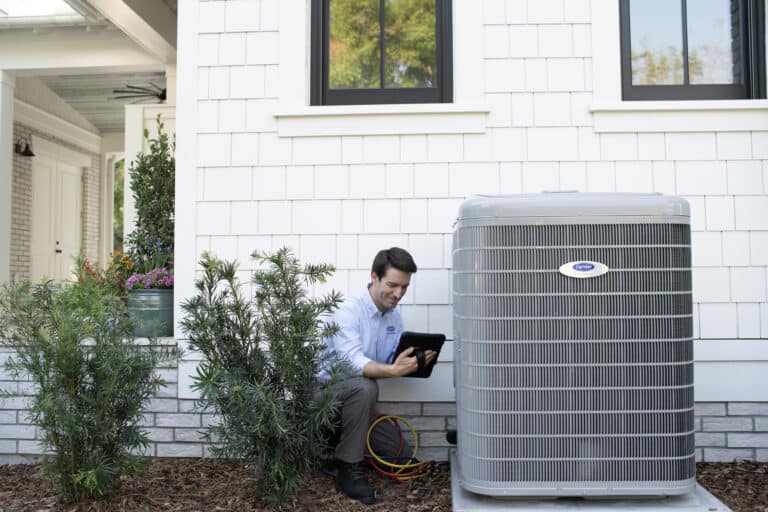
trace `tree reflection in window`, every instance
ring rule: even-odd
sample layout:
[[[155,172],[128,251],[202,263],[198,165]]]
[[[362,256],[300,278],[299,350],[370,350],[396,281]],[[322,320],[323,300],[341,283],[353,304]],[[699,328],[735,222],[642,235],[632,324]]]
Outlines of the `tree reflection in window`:
[[[453,98],[451,0],[311,0],[312,28],[310,105],[323,105],[423,103],[451,102]]]
[[[734,64],[740,61],[739,44],[741,40],[739,2],[732,0],[694,0],[686,3],[686,23],[682,21],[681,3],[667,0],[643,0],[630,3],[632,81],[633,85],[678,85],[686,83],[684,73],[684,49],[687,44],[688,83],[715,84],[731,84],[740,82],[739,69]],[[734,60],[734,47],[738,57]],[[684,25],[688,30],[683,33]]]
[[[384,87],[433,87],[435,82],[436,60],[436,16],[434,0],[386,0],[385,5],[385,24],[384,28],[385,62]]]
[[[329,88],[334,89],[433,87],[435,82],[436,64],[436,0],[330,0],[329,59]],[[384,25],[382,30],[381,7],[384,7]],[[384,51],[384,57],[382,61],[382,47]]]
[[[624,99],[686,99],[759,98],[765,96],[765,68],[764,3],[760,1],[742,0],[621,0],[622,50],[622,86]]]
[[[376,88],[380,87],[380,29],[379,25],[380,13],[380,0],[330,0],[329,78],[329,87],[335,89]]]

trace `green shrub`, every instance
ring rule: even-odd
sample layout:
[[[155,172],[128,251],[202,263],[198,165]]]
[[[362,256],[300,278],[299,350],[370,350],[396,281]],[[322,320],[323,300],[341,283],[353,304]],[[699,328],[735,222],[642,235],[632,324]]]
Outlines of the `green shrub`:
[[[298,489],[307,471],[315,467],[323,452],[324,432],[333,427],[337,406],[328,387],[318,384],[316,376],[321,367],[328,368],[334,377],[340,369],[326,355],[320,338],[336,331],[322,325],[321,316],[333,310],[341,300],[337,291],[320,298],[309,298],[303,286],[322,281],[335,270],[329,265],[301,265],[285,247],[273,254],[253,254],[262,267],[253,274],[254,300],[246,299],[236,276],[237,264],[218,260],[206,253],[201,261],[203,275],[196,283],[197,295],[183,305],[186,316],[181,325],[188,332],[191,348],[201,351],[203,358],[195,378],[195,387],[201,392],[201,404],[220,416],[221,424],[210,427],[207,433],[208,439],[221,443],[212,450],[216,456],[242,459],[260,476],[257,490],[271,505],[279,505]]]
[[[76,281],[60,283],[51,281],[32,286],[28,283],[5,284],[0,295],[0,344],[16,350],[5,366],[18,378],[31,379],[36,389],[29,411],[31,422],[39,428],[42,446],[53,454],[43,456],[42,472],[65,501],[103,495],[112,487],[119,475],[140,469],[143,458],[135,454],[148,445],[148,440],[138,424],[142,414],[142,407],[164,381],[152,371],[159,364],[173,360],[178,356],[175,349],[135,345],[123,300],[109,283],[85,271],[82,259],[77,265]]]
[[[173,269],[175,196],[175,140],[171,141],[158,114],[157,121],[158,134],[156,139],[150,139],[148,130],[143,131],[150,151],[138,154],[129,169],[130,183],[135,209],[135,227],[126,240],[126,252],[135,266],[135,272],[147,273],[157,268]]]

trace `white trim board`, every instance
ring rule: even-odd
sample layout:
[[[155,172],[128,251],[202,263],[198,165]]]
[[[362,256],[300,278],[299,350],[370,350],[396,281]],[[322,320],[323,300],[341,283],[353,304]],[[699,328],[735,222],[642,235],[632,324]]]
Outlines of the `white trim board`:
[[[482,133],[486,132],[486,125],[489,108],[485,106],[469,106],[450,104],[437,104],[418,108],[407,106],[377,105],[375,109],[369,106],[361,107],[310,107],[273,114],[277,121],[278,133],[279,137],[294,137],[340,135],[344,136],[434,134]]]
[[[163,69],[163,65],[155,56],[148,53],[120,31],[113,28],[72,30],[65,28],[58,29],[30,30],[4,30],[0,31],[0,68],[18,70],[20,76],[36,76],[38,70],[45,74],[51,74],[53,69],[59,71],[55,74],[79,72],[83,67],[103,73],[113,73],[120,69],[128,68],[128,72],[134,72],[138,69],[156,68]]]
[[[723,340],[694,340],[694,359],[698,362],[759,362],[768,363],[768,340],[762,339],[727,339]],[[766,387],[768,390],[768,383]]]
[[[657,101],[649,105],[639,105],[635,102],[626,101],[610,105],[593,105],[590,109],[594,118],[594,132],[599,133],[614,133],[637,132],[641,133],[696,132],[759,131],[768,130],[768,100],[744,100],[744,104],[736,106],[732,101],[721,103],[715,102],[708,108],[695,109],[680,102],[671,102],[661,105]]]
[[[99,246],[99,260],[104,266],[109,259],[109,255],[113,249],[114,195],[114,167],[117,162],[124,158],[124,153],[121,151],[112,151],[103,153],[101,161],[102,169],[100,180],[100,193],[101,191],[99,230],[100,235]]]
[[[120,0],[90,0],[91,5],[116,26],[136,44],[165,63],[171,63],[176,62],[177,18],[167,5],[162,2],[151,0],[124,2]]]
[[[168,119],[176,119],[176,105],[165,103],[160,103],[158,104],[140,104],[132,105],[134,104],[125,105],[126,113],[133,111],[141,111],[142,119],[148,120],[152,120],[156,118],[159,113],[164,121]]]
[[[199,8],[197,2],[179,2],[178,8],[177,81],[176,104],[176,130],[175,241],[175,256],[174,261],[176,276],[183,276],[174,284],[174,318],[182,318],[181,303],[195,295],[194,280],[198,255],[196,251],[196,206],[197,188],[196,145],[197,133],[198,57]],[[183,337],[178,321],[175,326],[175,333],[177,338]],[[281,14],[285,14],[282,1],[280,7]],[[179,390],[183,386],[180,379]]]
[[[763,361],[747,362],[724,362],[696,362],[694,371],[695,397],[696,402],[768,402],[768,385],[766,385],[766,376],[768,372],[768,362]]]
[[[97,133],[89,131],[23,101],[14,99],[14,120],[35,129],[81,147],[93,153],[101,153],[101,136]],[[33,142],[33,152],[35,147]]]
[[[33,152],[45,155],[77,167],[82,171],[82,168],[91,168],[91,157],[87,155],[70,149],[33,134],[32,137],[32,146]]]

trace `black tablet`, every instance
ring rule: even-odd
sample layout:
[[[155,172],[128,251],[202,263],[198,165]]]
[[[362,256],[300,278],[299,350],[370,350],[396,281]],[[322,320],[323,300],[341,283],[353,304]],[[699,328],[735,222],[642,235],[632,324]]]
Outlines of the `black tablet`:
[[[414,354],[419,360],[419,367],[417,371],[405,376],[407,377],[426,378],[430,377],[433,368],[438,359],[440,351],[445,341],[445,336],[441,334],[421,333],[404,331],[401,335],[393,360],[397,358],[401,353],[409,347],[415,347]],[[437,355],[430,364],[424,364],[424,351],[431,350],[435,351]]]

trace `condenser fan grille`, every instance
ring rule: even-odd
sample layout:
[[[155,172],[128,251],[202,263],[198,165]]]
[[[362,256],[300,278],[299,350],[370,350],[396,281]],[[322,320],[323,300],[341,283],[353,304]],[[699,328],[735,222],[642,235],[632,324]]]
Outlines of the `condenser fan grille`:
[[[690,231],[685,224],[622,224],[608,224],[530,225],[498,225],[468,226],[457,235],[462,246],[467,248],[474,247],[484,248],[503,247],[538,247],[536,246],[574,248],[582,246],[592,247],[619,246],[642,247],[662,245],[690,245]]]
[[[482,481],[493,482],[638,482],[651,480],[672,482],[688,479],[695,469],[695,464],[689,456],[682,459],[665,459],[641,461],[611,460],[595,460],[594,456],[587,456],[585,460],[555,460],[550,457],[545,460],[516,460],[513,464],[496,460],[478,460],[480,469],[478,476]],[[637,491],[638,495],[643,490],[639,485]]]
[[[529,272],[476,270],[472,269],[465,270],[454,267],[454,284],[464,290],[471,290],[476,293],[520,294],[597,293],[621,290],[625,293],[644,292],[642,293],[669,292],[691,289],[691,275],[689,268],[673,269],[635,269],[628,271],[616,269],[599,280],[563,280],[558,271]]]
[[[677,493],[694,478],[692,306],[690,260],[690,228],[686,222],[546,223],[528,224],[484,219],[477,222],[460,218],[453,239],[453,283],[456,365],[458,455],[462,485],[473,491],[496,495],[523,494],[553,489],[552,494],[578,494],[586,489],[603,488],[608,495],[636,485],[638,494]],[[579,261],[600,262],[609,268],[608,274],[588,279],[569,278],[558,271],[562,264]]]
[[[530,436],[616,435],[635,434],[674,434],[680,432],[686,432],[694,428],[694,418],[689,415],[687,409],[671,411],[665,413],[638,411],[631,412],[619,411],[597,415],[580,411],[571,411],[564,419],[563,414],[539,412],[519,415],[516,411],[490,412],[482,417],[475,417],[475,422],[467,426],[476,436],[519,436],[523,438]]]

